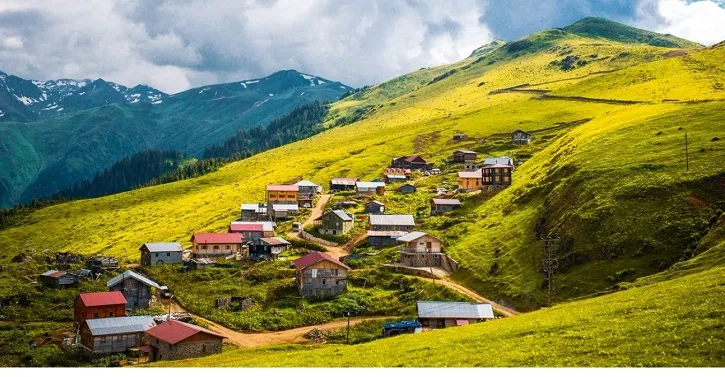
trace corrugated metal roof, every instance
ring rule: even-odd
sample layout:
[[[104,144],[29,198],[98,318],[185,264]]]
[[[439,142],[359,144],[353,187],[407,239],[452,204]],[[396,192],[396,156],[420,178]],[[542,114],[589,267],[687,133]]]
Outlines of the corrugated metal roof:
[[[318,187],[320,186],[308,180],[303,180],[294,184],[295,186],[310,187]]]
[[[407,234],[397,239],[397,241],[402,242],[410,242],[427,235],[429,235],[428,233],[418,231],[414,231]],[[433,238],[438,239],[437,237],[431,235],[429,236]]]
[[[305,268],[320,261],[325,260],[336,264],[344,268],[349,270],[351,268],[346,265],[340,261],[319,252],[312,252],[292,262],[295,267],[300,270]]]
[[[440,318],[463,319],[494,319],[494,314],[491,304],[486,303],[453,302],[439,301],[417,301],[418,318]]]
[[[107,283],[107,287],[110,287],[114,286],[123,280],[128,279],[134,279],[140,281],[146,285],[160,289],[159,284],[152,280],[146,277],[131,270],[128,270],[123,273],[118,275],[111,279]]]
[[[370,217],[370,225],[396,225],[411,226],[415,226],[415,222],[412,215],[391,215],[372,214]]]
[[[49,270],[41,274],[42,276],[47,277],[54,278],[58,278],[66,274],[66,272],[59,271],[55,270]]]
[[[239,224],[231,223],[230,226],[229,230],[232,232],[263,232],[265,227],[261,224]]]
[[[128,302],[120,291],[112,291],[110,292],[104,292],[82,293],[79,295],[80,299],[86,307],[102,306],[111,305],[124,305]]]
[[[269,245],[290,245],[290,242],[280,237],[268,237],[264,238],[262,238],[259,240]]]
[[[299,191],[299,187],[294,185],[267,185],[266,188],[267,191],[292,191],[297,192]]]
[[[176,344],[200,332],[213,336],[221,338],[225,338],[224,336],[195,325],[185,323],[177,320],[171,319],[160,324],[146,331],[147,334],[169,344]]]
[[[278,204],[274,203],[276,204],[272,204],[273,210],[276,211],[294,211],[299,210],[299,208],[298,204]]]
[[[355,184],[357,188],[370,188],[385,187],[385,183],[383,182],[361,182],[359,181],[355,183]]]
[[[446,199],[438,198],[434,198],[433,197],[432,202],[437,205],[461,205],[461,204],[460,200],[456,199]]]
[[[482,171],[483,170],[479,169],[478,170],[470,172],[466,171],[462,172],[458,172],[458,177],[463,178],[478,178],[478,179],[482,178]]]
[[[241,204],[241,210],[244,211],[254,211],[258,213],[266,213],[266,206],[264,205],[260,206],[259,204],[247,203],[243,203],[245,204]]]
[[[510,168],[513,166],[506,164],[502,164],[498,163],[500,164],[486,165],[484,165],[484,168]]]
[[[504,164],[505,165],[513,165],[513,162],[511,158],[507,156],[502,156],[500,157],[489,157],[485,158],[483,164],[486,165]]]
[[[234,221],[229,224],[233,226],[238,225],[262,225],[262,227],[264,231],[274,231],[274,228],[277,226],[275,222],[269,221],[252,221],[248,222],[244,221]]]
[[[336,185],[346,185],[350,186],[355,185],[355,184],[358,180],[358,178],[332,178],[331,180],[331,184]]]
[[[350,215],[345,212],[341,210],[334,210],[332,212],[344,221],[352,221],[353,219]]]
[[[155,323],[152,316],[133,316],[129,317],[117,317],[94,319],[89,319],[85,321],[92,335],[97,336],[131,333],[139,332],[143,332],[155,326]]]
[[[368,237],[386,237],[397,238],[405,235],[409,233],[405,231],[373,231],[371,230],[366,233]]]
[[[244,236],[239,233],[194,233],[191,240],[199,244],[240,244],[244,242]]]
[[[172,242],[170,243],[146,243],[144,244],[148,250],[148,251],[153,253],[158,252],[179,252],[183,251],[182,245],[178,242]]]
[[[477,154],[477,152],[470,150],[469,150],[460,149],[456,151],[456,153],[473,154]]]

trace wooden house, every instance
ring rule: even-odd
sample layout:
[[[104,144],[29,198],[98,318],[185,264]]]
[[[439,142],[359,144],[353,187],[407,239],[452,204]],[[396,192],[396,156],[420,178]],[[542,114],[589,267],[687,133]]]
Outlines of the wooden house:
[[[86,320],[91,319],[118,317],[122,317],[126,315],[126,307],[127,301],[120,290],[119,291],[105,292],[82,293],[75,298],[74,305],[74,323],[78,326],[82,325]]]
[[[266,199],[268,206],[273,203],[286,204],[297,204],[298,202],[299,186],[291,185],[266,185]]]
[[[314,220],[314,223],[318,230],[321,234],[336,235],[342,235],[348,233],[354,226],[354,216],[341,210],[334,210],[326,213]]]
[[[192,246],[192,254],[194,258],[208,258],[217,259],[232,258],[241,252],[244,241],[244,236],[240,233],[194,233],[191,238]]]
[[[476,171],[470,172],[465,171],[463,172],[458,172],[456,180],[458,187],[459,192],[473,191],[481,188],[483,179],[481,169]]]
[[[74,285],[78,282],[78,278],[76,275],[72,274],[62,271],[52,270],[48,270],[40,275],[39,279],[45,286],[55,288],[63,288],[68,287]]]
[[[353,201],[341,201],[343,202],[339,202],[334,205],[333,208],[338,209],[347,209],[356,207],[358,204],[357,202]]]
[[[453,135],[452,140],[457,141],[462,141],[467,140],[468,136],[466,134],[462,133],[458,133]]]
[[[505,164],[496,164],[492,165],[485,165],[482,169],[482,188],[487,191],[491,191],[501,189],[511,185],[512,181],[512,174],[513,166]]]
[[[424,329],[436,329],[471,324],[481,322],[495,318],[491,304],[487,303],[454,302],[434,301],[418,301],[417,305],[418,319]]]
[[[389,245],[394,244],[397,239],[415,228],[415,222],[412,215],[380,215],[372,214],[370,217],[370,229],[367,233],[367,237],[368,243],[374,246]]]
[[[161,290],[160,285],[147,277],[130,270],[128,270],[107,281],[107,286],[110,292],[120,291],[126,300],[126,310],[131,311],[138,309],[147,309],[150,305],[154,297],[154,293]]]
[[[119,268],[119,264],[116,258],[104,256],[93,256],[86,261],[87,269],[91,270],[94,274],[98,274],[107,271],[114,271]]]
[[[419,155],[415,155],[413,156],[405,156],[394,158],[391,162],[390,167],[395,168],[399,168],[415,170],[427,170],[431,168],[432,164],[428,162]]]
[[[296,270],[296,284],[301,296],[328,297],[334,296],[347,291],[347,272],[350,268],[341,262],[319,252],[312,252],[292,262]]]
[[[457,199],[432,198],[431,201],[431,214],[434,215],[454,210],[461,207],[461,202]]]
[[[398,192],[405,194],[415,193],[417,190],[417,188],[412,184],[404,184],[398,188]]]
[[[141,246],[139,250],[141,251],[141,265],[145,266],[171,264],[181,264],[182,262],[184,249],[180,243],[176,242],[170,243],[146,243]]]
[[[466,163],[475,162],[477,158],[477,154],[475,151],[467,150],[458,150],[453,153],[453,154],[452,158],[454,163]]]
[[[266,237],[257,239],[251,242],[249,246],[249,255],[251,260],[269,260],[276,259],[278,255],[287,250],[291,247],[291,243],[280,237]]]
[[[213,267],[217,264],[214,260],[207,258],[191,258],[187,264],[188,268],[188,269],[192,270],[203,269],[209,267]]]
[[[235,221],[230,224],[229,231],[231,233],[242,233],[244,241],[253,241],[253,240],[265,237],[273,237],[276,224],[270,221],[266,221],[244,222]]]
[[[379,201],[374,200],[365,204],[364,208],[365,212],[365,213],[372,214],[384,214],[385,210],[385,204]]]
[[[376,195],[384,195],[385,191],[385,182],[365,182],[358,181],[356,184],[356,197],[364,197]]]
[[[277,220],[285,219],[297,215],[299,212],[299,207],[297,203],[290,204],[282,203],[273,203],[269,205],[268,210],[271,219],[276,221]]]
[[[442,243],[440,239],[427,233],[415,231],[407,234],[397,239],[397,241],[400,245],[398,250],[400,254],[400,263],[413,267],[444,267],[445,263],[443,260],[446,256],[442,252]]]
[[[531,134],[526,132],[522,130],[515,130],[511,135],[512,139],[512,143],[516,145],[524,145],[529,143],[531,138]]]
[[[252,203],[241,204],[241,221],[261,221],[268,220],[267,209],[267,205],[263,203],[254,204]]]
[[[85,354],[91,356],[114,353],[121,353],[126,351],[131,348],[142,346],[145,332],[156,325],[151,316],[132,316],[130,317],[115,317],[92,319],[87,320],[80,326],[80,344]]]
[[[387,184],[406,181],[411,178],[411,169],[395,168],[385,168],[380,178]]]
[[[514,163],[513,159],[507,156],[503,156],[499,157],[489,157],[485,158],[481,166],[482,167],[489,165],[494,165],[499,164],[511,166],[513,171],[514,165]]]
[[[304,208],[311,208],[313,204],[314,199],[322,192],[322,187],[308,180],[303,180],[293,184],[299,188],[298,193],[298,205]]]
[[[222,347],[224,336],[195,325],[171,319],[145,331],[146,339],[150,348],[149,361],[176,360],[206,356],[222,352]]]
[[[358,178],[332,178],[330,182],[330,191],[332,192],[347,191],[351,191],[356,189],[355,183],[358,181]]]

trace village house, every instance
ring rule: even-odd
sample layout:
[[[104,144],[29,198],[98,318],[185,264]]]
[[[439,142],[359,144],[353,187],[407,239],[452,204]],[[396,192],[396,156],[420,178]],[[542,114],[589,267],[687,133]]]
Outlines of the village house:
[[[461,207],[461,203],[458,199],[454,199],[433,198],[431,201],[431,214],[434,215],[454,210]]]
[[[398,250],[400,254],[400,263],[412,267],[438,267],[447,270],[453,269],[451,261],[446,255],[442,253],[442,241],[438,238],[427,233],[415,231],[398,238],[397,241],[400,245]]]
[[[428,162],[419,155],[415,155],[413,156],[406,156],[395,158],[392,161],[390,167],[395,168],[399,168],[415,170],[426,170],[431,168],[432,164]]]
[[[365,213],[372,214],[384,214],[385,210],[385,204],[379,201],[374,200],[365,204],[364,208],[365,212]]]
[[[480,170],[484,167],[498,164],[502,164],[511,166],[512,171],[515,169],[514,160],[507,156],[502,156],[500,157],[486,157],[483,161],[479,162],[469,162],[464,164],[464,171],[472,172],[473,171]]]
[[[356,207],[358,204],[357,202],[353,201],[341,201],[343,202],[339,202],[334,205],[333,208],[338,209],[347,209]]]
[[[149,361],[176,360],[207,356],[213,354],[221,353],[224,336],[195,325],[182,322],[177,320],[171,319],[145,331],[145,335],[150,347]]]
[[[417,305],[418,319],[424,329],[437,329],[455,326],[459,326],[481,322],[495,318],[491,304],[486,303],[453,302],[437,301],[418,301]]]
[[[127,301],[120,290],[119,291],[105,292],[82,293],[75,298],[74,305],[74,322],[76,326],[82,325],[86,320],[91,319],[117,317],[122,317],[126,315],[126,307]]]
[[[270,215],[271,219],[276,220],[286,219],[286,218],[297,215],[299,212],[299,207],[297,203],[291,204],[273,203],[268,210],[268,212]]]
[[[267,210],[267,206],[263,203],[253,204],[245,203],[247,204],[241,204],[241,221],[261,221],[268,220]]]
[[[467,140],[468,136],[466,134],[462,133],[456,133],[458,134],[454,134],[452,138],[455,141],[460,141]]]
[[[512,181],[512,166],[505,164],[495,164],[493,165],[487,165],[482,168],[482,183],[484,191],[492,191],[504,188],[511,185]]]
[[[522,130],[515,130],[511,135],[512,139],[512,143],[516,145],[524,145],[529,143],[531,138],[531,134],[526,132]]]
[[[415,227],[415,222],[412,215],[370,215],[370,229],[367,233],[367,237],[368,243],[374,246],[378,246],[394,244],[396,239],[406,234]]]
[[[354,216],[341,210],[332,210],[313,220],[314,224],[317,228],[318,232],[322,234],[333,235],[342,235],[348,233],[354,226]]]
[[[142,266],[160,265],[167,264],[181,264],[182,262],[184,249],[180,243],[176,242],[170,243],[146,243],[141,246],[139,250],[141,251],[141,257],[140,261]]]
[[[148,309],[153,299],[155,291],[161,291],[160,285],[154,281],[142,275],[130,270],[128,270],[110,279],[107,283],[108,291],[120,291],[126,300],[126,310],[131,311],[138,309]]]
[[[117,259],[112,257],[102,256],[93,256],[86,261],[86,265],[87,269],[91,270],[94,274],[98,274],[107,271],[114,271],[118,269],[119,265]]]
[[[265,237],[273,237],[276,225],[274,222],[268,221],[244,222],[235,221],[230,224],[229,231],[231,233],[242,233],[244,241],[253,241],[253,240]]]
[[[398,188],[398,192],[405,194],[415,193],[417,190],[417,188],[412,184],[404,184]]]
[[[85,354],[89,356],[93,356],[112,353],[121,353],[126,351],[131,348],[142,346],[145,333],[145,331],[155,326],[155,322],[151,316],[133,316],[129,317],[114,317],[94,319],[88,319],[81,325],[80,332],[80,343]]]
[[[384,195],[385,191],[385,182],[365,182],[357,181],[356,184],[356,196],[361,197],[377,195]]]
[[[391,184],[389,183],[403,182],[411,178],[411,169],[395,168],[385,168],[380,178],[386,183]]]
[[[52,270],[48,270],[40,275],[39,279],[45,286],[55,288],[63,288],[68,287],[74,285],[78,282],[78,278],[76,275],[72,274],[62,271]]]
[[[192,270],[203,269],[209,267],[214,267],[217,263],[211,259],[207,258],[191,258],[187,264],[187,269]]]
[[[320,297],[331,297],[347,291],[347,272],[350,268],[341,262],[319,252],[312,252],[292,262],[296,270],[296,284],[301,295],[305,297],[309,296]]]
[[[456,163],[464,163],[475,162],[477,158],[477,152],[469,150],[458,150],[453,153],[453,162]]]
[[[298,199],[299,187],[294,185],[266,185],[266,201],[268,206],[273,203],[286,204],[298,204]]]
[[[332,192],[347,191],[351,191],[356,189],[355,183],[358,181],[358,178],[332,178],[330,182],[330,191]]]
[[[476,171],[470,172],[466,171],[462,172],[458,172],[456,180],[458,187],[458,192],[464,192],[477,190],[481,188],[483,179],[481,169]]]
[[[291,243],[280,237],[266,237],[262,238],[256,239],[249,244],[249,251],[250,259],[255,260],[269,260],[276,259],[278,255],[287,250],[291,247]]]
[[[194,258],[206,258],[217,259],[232,258],[241,252],[244,241],[244,236],[240,233],[194,233],[191,238],[192,246],[192,254]]]
[[[303,180],[293,184],[299,187],[298,194],[298,205],[304,208],[311,208],[313,204],[314,199],[322,192],[322,187],[308,180]]]
[[[388,174],[383,177],[383,181],[388,184],[401,182],[405,182],[408,178],[407,177],[403,175]]]

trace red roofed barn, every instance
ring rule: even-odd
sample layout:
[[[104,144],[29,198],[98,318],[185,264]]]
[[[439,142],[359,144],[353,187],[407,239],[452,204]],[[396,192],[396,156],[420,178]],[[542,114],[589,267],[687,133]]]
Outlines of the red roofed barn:
[[[324,254],[317,252],[312,252],[292,262],[296,269],[296,281],[299,291],[302,296],[307,296],[326,297],[333,296],[347,291],[347,278],[346,273],[350,268],[341,262]]]
[[[80,326],[87,319],[101,318],[120,317],[125,316],[125,308],[127,301],[120,291],[106,292],[83,293],[76,297],[74,305],[74,322]]]
[[[195,325],[189,324],[175,320],[169,320],[147,330],[145,334],[151,348],[150,361],[167,360],[176,360],[197,357],[207,356],[212,354],[221,353],[224,336]]]
[[[242,233],[194,233],[191,238],[193,255],[194,258],[208,258],[217,259],[231,257],[241,252],[244,241],[244,237]]]

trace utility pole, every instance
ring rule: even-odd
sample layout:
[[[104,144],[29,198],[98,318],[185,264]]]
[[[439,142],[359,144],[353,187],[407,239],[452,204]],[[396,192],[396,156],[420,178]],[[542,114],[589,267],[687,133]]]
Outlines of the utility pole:
[[[167,321],[170,321],[171,319],[171,314],[172,300],[174,296],[173,294],[170,294],[169,299],[169,303],[168,316]]]
[[[349,344],[349,340],[350,324],[350,313],[348,310],[347,315],[347,327],[346,340],[346,344]]]
[[[542,266],[543,270],[546,275],[548,288],[548,306],[551,307],[554,301],[554,291],[553,278],[554,272],[558,267],[558,260],[555,255],[554,243],[560,239],[549,237],[542,241],[545,241],[544,259],[543,257],[542,261]]]
[[[686,171],[689,171],[689,160],[688,141],[688,135],[686,131],[685,136],[685,141],[686,159]]]

